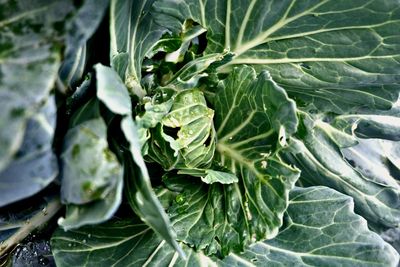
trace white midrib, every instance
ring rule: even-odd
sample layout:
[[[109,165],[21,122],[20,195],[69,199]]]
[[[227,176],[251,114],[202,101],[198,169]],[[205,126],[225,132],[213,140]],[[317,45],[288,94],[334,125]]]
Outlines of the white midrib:
[[[115,28],[116,30],[115,20],[116,0],[112,0],[110,4],[110,47],[111,55],[113,56],[117,54],[118,53],[116,36]]]
[[[368,199],[372,202],[375,203],[377,202],[382,204],[385,205],[385,203],[375,196],[380,193],[380,191],[377,193],[373,195],[366,194],[366,193],[362,191],[357,187],[342,178],[341,174],[337,174],[332,172],[319,162],[315,157],[308,149],[305,145],[300,142],[298,142],[302,144],[303,148],[303,153],[307,154],[307,155],[315,165],[322,169],[327,169],[329,173],[329,176],[336,180],[342,181],[345,184],[350,188],[355,191],[362,195],[365,201]],[[394,208],[388,207],[392,209]]]
[[[130,51],[131,62],[130,66],[131,70],[131,74],[134,74],[137,79],[136,75],[135,62],[136,61],[135,56],[134,49],[136,49],[136,38],[137,30],[139,27],[140,19],[141,15],[139,15],[136,21],[135,22],[135,27],[134,25],[133,30],[132,34],[130,34],[131,28],[131,18],[129,19],[128,30],[129,28],[127,38],[128,38],[127,47],[127,51]],[[140,13],[138,14],[142,14],[146,1],[142,1],[142,4],[139,9]],[[129,13],[131,13],[132,5],[130,5]],[[131,40],[130,36],[132,36]]]
[[[261,33],[253,39],[245,43],[243,43],[236,47],[234,51],[233,51],[236,55],[236,57],[242,54],[250,49],[259,45],[265,42],[265,39],[273,33],[282,28],[289,23],[295,20],[308,14],[319,7],[320,6],[326,3],[329,0],[324,0],[319,3],[311,8],[300,13],[292,17],[288,18],[286,16],[289,12],[291,8],[291,7],[295,1],[294,0],[287,10],[284,16],[276,24],[271,27],[266,31]]]
[[[164,240],[162,240],[155,250],[153,252],[148,258],[146,261],[143,265],[143,267],[147,267],[152,261],[155,256],[158,252],[164,245],[167,242]]]
[[[226,47],[229,51],[230,49],[230,22],[231,4],[231,0],[227,0],[227,12],[225,25],[225,49]]]
[[[61,251],[66,252],[76,253],[85,252],[89,252],[91,251],[104,249],[111,248],[118,246],[133,239],[138,236],[142,235],[148,231],[150,231],[150,228],[146,228],[146,229],[140,232],[126,238],[124,238],[116,242],[101,245],[93,246],[88,246],[88,248],[84,249],[64,249]],[[68,241],[72,242],[76,242],[76,239],[75,241],[67,238],[59,237],[54,237],[53,239]]]
[[[336,58],[289,58],[273,59],[251,58],[237,58],[232,61],[228,64],[226,65],[239,64],[276,64],[289,63],[312,62],[341,62],[361,60],[368,59],[393,59],[394,56],[398,56],[398,54],[394,54],[396,55],[373,56],[367,55],[358,57]]]
[[[225,155],[229,158],[235,161],[239,162],[240,165],[243,165],[256,175],[259,179],[261,179],[262,175],[257,171],[253,164],[236,150],[232,148],[228,145],[222,142],[218,143],[217,143],[216,147],[218,152],[223,156]]]
[[[244,121],[233,130],[229,133],[227,134],[219,140],[222,143],[227,140],[229,139],[238,133],[243,129],[250,123],[254,116],[256,112],[253,110],[248,116],[245,121]],[[222,125],[220,128],[221,129],[223,129]]]
[[[236,44],[236,47],[239,47],[242,42],[245,29],[246,29],[247,25],[248,22],[253,9],[256,2],[256,0],[252,0],[252,1],[248,7],[244,18],[239,31]]]

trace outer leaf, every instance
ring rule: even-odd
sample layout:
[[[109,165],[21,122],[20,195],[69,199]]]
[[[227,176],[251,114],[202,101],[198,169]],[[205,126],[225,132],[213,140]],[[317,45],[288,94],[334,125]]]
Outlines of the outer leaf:
[[[128,116],[121,121],[121,128],[129,144],[130,155],[125,159],[125,178],[127,189],[127,195],[130,205],[138,216],[147,224],[165,239],[167,243],[174,247],[184,258],[184,254],[176,242],[176,233],[171,229],[169,220],[155,194],[152,188],[147,168],[141,154],[141,148],[139,142],[137,130],[132,118]]]
[[[178,239],[196,250],[204,249],[207,254],[227,255],[230,251],[240,252],[248,245],[256,240],[261,240],[276,235],[277,231],[274,224],[280,225],[282,214],[276,215],[272,212],[280,213],[277,209],[269,209],[268,204],[277,202],[274,197],[266,196],[267,192],[255,179],[245,185],[241,181],[239,184],[225,185],[218,183],[208,185],[190,176],[178,176],[174,177],[168,176],[164,180],[169,189],[178,193],[174,201],[168,211],[172,224],[178,235]],[[275,168],[281,168],[277,172],[286,176],[289,181],[297,178],[296,172],[292,173],[277,163],[271,163],[271,177]],[[281,217],[276,220],[273,216]]]
[[[389,229],[380,234],[383,239],[394,247],[397,251],[399,254],[400,248],[400,228],[392,228],[390,229]]]
[[[345,130],[350,133],[354,133],[358,136],[362,138],[375,138],[386,139],[396,141],[400,141],[400,117],[385,115],[354,114],[347,115],[342,115],[336,117],[333,123],[336,127],[341,128]]]
[[[150,7],[154,0],[141,0],[137,1],[129,0],[112,0],[110,8],[110,26],[111,48],[111,60],[113,65],[119,65],[121,57],[115,57],[122,53],[128,53],[129,57],[129,62],[126,71],[119,70],[118,73],[124,73],[123,79],[131,91],[140,97],[143,97],[145,93],[140,86],[141,72],[141,67],[144,56],[148,53],[155,42],[157,42],[165,30],[161,27],[155,24],[148,12]],[[114,64],[114,58],[117,60]]]
[[[106,127],[101,118],[87,121],[69,130],[65,138],[61,157],[63,168],[61,194],[64,203],[77,204],[85,204],[95,200],[104,199],[122,178],[122,170],[114,154],[109,150],[106,135]]]
[[[122,172],[119,177],[116,177],[116,184],[104,198],[96,200],[86,204],[80,205],[71,204],[67,204],[66,209],[66,213],[65,218],[59,218],[58,223],[65,231],[68,230],[73,229],[81,227],[85,225],[97,224],[109,220],[113,216],[119,207],[121,203],[122,199],[123,181]]]
[[[33,116],[28,120],[22,144],[13,159],[12,163],[7,166],[7,168],[0,172],[0,207],[33,195],[37,193],[51,183],[59,173],[57,159],[52,150],[52,143],[56,120],[56,109],[53,97],[48,99],[46,103],[39,109],[37,114]],[[2,131],[10,131],[11,129],[6,128]]]
[[[158,233],[172,246],[177,249],[177,251],[183,255],[182,251],[175,241],[175,234],[170,227],[170,222],[154,193],[151,184],[149,174],[141,153],[141,147],[136,126],[131,116],[131,100],[125,87],[115,71],[101,65],[96,65],[97,77],[97,96],[113,113],[125,116],[121,122],[121,129],[125,137],[129,144],[129,151],[124,158],[124,173],[127,195],[130,205],[138,216]]]
[[[359,139],[359,144],[352,147],[341,149],[341,151],[345,159],[349,162],[352,167],[362,174],[365,179],[371,180],[376,183],[400,189],[399,184],[400,176],[395,170],[396,168],[390,160],[390,155],[385,155],[385,150],[399,145],[394,142],[376,139]]]
[[[365,106],[387,110],[398,97],[399,91],[397,84],[400,78],[398,71],[400,64],[400,46],[398,29],[400,25],[400,11],[397,0],[381,0],[363,1],[331,0],[311,1],[279,0],[261,1],[240,0],[235,2],[228,0],[214,0],[208,1],[186,0],[182,1],[162,0],[153,6],[155,12],[154,16],[160,25],[167,25],[173,30],[178,31],[185,19],[193,19],[208,30],[208,40],[207,53],[221,52],[226,48],[237,55],[229,64],[249,64],[258,65],[261,70],[269,70],[273,78],[291,94],[308,103],[312,102],[319,109],[333,111],[339,113]]]
[[[393,168],[392,169],[397,180],[400,180],[400,143],[398,142],[390,142],[386,141],[385,143],[384,141],[383,147],[385,158],[387,158]]]
[[[356,204],[356,211],[372,222],[385,225],[387,227],[398,227],[400,223],[400,186],[389,176],[383,173],[376,177],[373,172],[365,172],[359,167],[363,168],[369,163],[362,159],[362,163],[357,158],[355,153],[363,146],[348,149],[344,150],[344,154],[348,160],[354,162],[355,170],[349,163],[344,160],[340,150],[341,146],[340,140],[333,138],[327,134],[323,125],[314,123],[309,117],[305,117],[302,122],[302,126],[299,130],[298,134],[303,140],[292,139],[293,146],[288,157],[290,161],[302,170],[301,179],[311,184],[322,185],[330,187],[347,194],[353,197]]]
[[[178,257],[176,253],[145,226],[140,224],[136,221],[126,221],[110,222],[104,225],[85,228],[75,231],[65,232],[58,230],[52,240],[53,251],[58,266],[108,266],[112,264],[116,266],[124,266],[128,264],[135,266],[275,266],[397,266],[399,259],[397,252],[377,235],[369,230],[364,219],[353,213],[353,203],[351,199],[331,189],[320,187],[296,188],[290,194],[290,204],[285,217],[286,223],[280,234],[274,239],[254,244],[242,254],[231,254],[223,260],[214,259],[205,256],[200,252],[195,252],[186,246],[182,245],[189,258],[185,263]]]
[[[186,262],[163,240],[146,225],[139,220],[123,220],[119,219],[101,225],[82,228],[76,231],[71,231],[65,232],[60,229],[56,231],[52,238],[51,243],[57,266],[62,267],[72,266],[99,267],[106,267],[113,266],[118,267],[133,266],[183,266],[211,266],[212,260],[206,257],[201,253],[194,253],[189,247],[183,247],[187,257]]]
[[[247,207],[246,216],[249,221],[249,235],[256,234],[257,240],[275,236],[282,222],[282,216],[287,206],[288,194],[298,176],[298,171],[284,164],[277,155],[278,150],[286,144],[286,139],[297,130],[297,118],[295,114],[295,105],[293,101],[289,100],[284,90],[274,83],[268,74],[264,72],[257,77],[254,70],[250,67],[241,67],[234,70],[220,85],[215,97],[215,107],[216,113],[215,124],[218,136],[217,147],[219,162],[239,177],[241,194],[243,195],[243,206]]]
[[[365,220],[361,217],[353,213],[353,202],[351,198],[326,187],[311,187],[309,188],[297,188],[290,192],[290,202],[285,219],[286,223],[284,227],[275,239],[254,244],[243,255],[232,255],[224,260],[224,266],[240,266],[244,265],[269,266],[396,266],[399,262],[399,255],[391,246],[383,241],[377,234],[370,231]]]
[[[57,72],[60,62],[60,49],[59,42],[63,35],[63,27],[66,21],[66,16],[73,11],[72,2],[67,0],[48,1],[38,0],[29,1],[23,0],[15,1],[1,1],[0,6],[0,45],[1,49],[0,56],[0,105],[3,109],[0,113],[0,171],[5,168],[22,143],[27,120],[36,110],[40,103],[46,100],[57,76]]]

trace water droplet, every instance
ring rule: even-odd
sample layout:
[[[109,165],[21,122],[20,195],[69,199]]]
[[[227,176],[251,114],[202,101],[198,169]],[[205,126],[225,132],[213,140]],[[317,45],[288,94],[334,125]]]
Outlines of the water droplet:
[[[85,244],[87,242],[86,239],[83,239],[82,242],[83,243]]]
[[[45,266],[49,264],[49,260],[45,257],[43,256],[39,256],[38,259],[39,264],[43,266]]]
[[[191,130],[189,130],[189,135],[192,135],[193,133],[193,131]]]
[[[69,242],[68,247],[72,247],[72,244],[70,243]]]
[[[90,233],[87,235],[89,239],[90,237],[91,239],[91,234]]]

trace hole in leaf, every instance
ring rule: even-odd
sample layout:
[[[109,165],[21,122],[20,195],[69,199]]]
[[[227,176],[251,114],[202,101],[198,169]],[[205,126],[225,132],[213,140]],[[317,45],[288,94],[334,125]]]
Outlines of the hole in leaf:
[[[212,141],[212,137],[210,133],[204,143],[205,146],[208,147],[210,146]]]
[[[355,161],[350,159],[346,158],[347,162],[354,168],[356,168],[356,164]]]
[[[175,139],[175,140],[178,139],[178,133],[180,129],[180,127],[172,128],[174,127],[169,127],[164,125],[163,128],[163,132],[168,135]]]
[[[197,39],[198,39],[198,47],[196,53],[199,54],[203,53],[205,50],[207,46],[207,32],[205,32],[200,35],[199,35]]]
[[[391,161],[387,159],[387,164],[389,171],[390,175],[394,177],[395,179],[400,180],[400,169],[396,168],[398,167],[394,165]]]
[[[305,69],[310,70],[311,68],[308,64],[302,63],[298,64],[301,65],[299,66]]]

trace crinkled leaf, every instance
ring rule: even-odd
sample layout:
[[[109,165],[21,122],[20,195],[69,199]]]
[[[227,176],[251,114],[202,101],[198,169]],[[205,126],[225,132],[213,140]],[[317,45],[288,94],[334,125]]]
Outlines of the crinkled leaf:
[[[108,146],[106,132],[106,126],[102,119],[98,118],[84,122],[69,130],[64,140],[63,149],[61,156],[62,166],[62,176],[61,195],[64,203],[73,204],[86,204],[93,201],[104,199],[117,185],[122,176],[122,169],[119,164],[116,157],[110,150]]]
[[[174,31],[179,31],[185,20],[191,19],[197,22],[208,30],[207,35],[208,42],[206,53],[222,52],[226,48],[236,54],[230,65],[243,64],[257,65],[258,70],[269,70],[275,81],[286,89],[290,94],[300,99],[306,105],[313,103],[317,109],[340,113],[366,106],[381,109],[388,109],[398,97],[399,91],[400,43],[398,39],[398,29],[400,25],[400,12],[397,0],[349,1],[343,0],[305,1],[285,0],[257,1],[243,0],[236,2],[228,0],[199,1],[195,0],[176,1],[172,0],[160,0],[153,6],[155,18],[159,24],[167,26]]]
[[[151,138],[150,129],[155,128],[169,112],[172,106],[173,102],[173,96],[175,93],[175,91],[167,88],[161,88],[153,97],[151,101],[144,103],[144,113],[136,116],[135,121],[137,125],[138,129],[139,141],[142,148],[142,152],[147,155],[148,148],[148,144],[145,143]]]
[[[201,179],[202,181],[208,184],[218,183],[225,184],[230,184],[238,182],[238,177],[237,179],[236,175],[230,173],[218,171],[215,171],[210,169],[205,171],[206,175],[207,176],[201,177]]]
[[[353,133],[362,138],[375,138],[386,139],[396,141],[400,141],[400,117],[385,115],[354,114],[336,116],[333,123],[337,128],[341,128],[349,133]]]
[[[36,112],[41,102],[45,101],[55,81],[60,63],[60,43],[64,34],[64,27],[68,16],[74,9],[72,1],[65,0],[51,1],[35,0],[29,1],[20,0],[16,1],[1,1],[0,6],[0,29],[1,33],[0,40],[0,104],[2,108],[0,115],[0,171],[4,169],[22,144],[28,118]]]
[[[109,67],[104,66],[100,64],[95,65],[97,85],[97,95],[98,99],[102,101],[113,113],[123,115],[129,115],[132,111],[132,106],[129,94],[125,86],[118,75],[114,70]]]
[[[301,140],[295,139],[291,139],[292,147],[287,155],[290,162],[302,169],[301,179],[313,185],[324,185],[349,195],[353,197],[356,205],[356,211],[370,221],[374,223],[382,224],[388,227],[395,227],[399,226],[400,220],[400,186],[389,176],[383,173],[378,176],[373,172],[362,170],[369,162],[362,158],[357,157],[357,152],[364,147],[368,151],[363,142],[358,146],[346,149],[342,155],[340,141],[327,134],[322,124],[316,123],[308,116],[304,116],[298,134]],[[349,161],[354,160],[355,168],[344,159],[344,155]],[[372,155],[367,158],[374,159]]]
[[[375,233],[369,230],[366,221],[361,217],[353,212],[354,205],[352,199],[331,189],[323,187],[311,187],[309,188],[297,188],[290,192],[290,203],[285,218],[285,224],[277,237],[271,240],[254,244],[241,255],[231,255],[224,260],[224,266],[240,266],[245,264],[259,266],[274,266],[278,264],[282,266],[396,266],[399,262],[399,255],[390,245],[386,243]]]
[[[396,249],[399,254],[400,252],[400,228],[390,228],[379,235],[384,239],[384,240],[390,244]]]
[[[164,181],[169,189],[178,193],[168,212],[173,226],[177,233],[179,240],[198,250],[203,249],[208,254],[226,255],[230,252],[239,252],[254,241],[272,237],[277,234],[277,229],[281,224],[283,212],[286,208],[287,202],[281,203],[274,196],[270,196],[266,185],[261,184],[256,177],[249,177],[245,181],[229,185],[225,185],[218,183],[208,185],[190,176],[166,176]],[[283,176],[293,184],[297,177],[297,173],[281,163],[277,162],[269,162],[270,166],[265,175],[275,178],[278,174]],[[276,204],[270,208],[267,204]],[[283,207],[277,205],[284,205],[283,211],[279,210]],[[275,190],[285,190],[279,188]]]
[[[170,170],[176,168],[189,168],[206,167],[210,166],[214,155],[215,145],[215,132],[213,122],[214,111],[208,107],[203,94],[200,90],[196,89],[186,90],[177,93],[173,98],[173,103],[170,110],[162,119],[160,125],[151,131],[152,137],[149,146],[149,156],[155,161],[161,164],[164,169]]]
[[[236,175],[229,172],[225,171],[210,169],[183,169],[176,172],[179,174],[183,174],[198,177],[200,177],[203,182],[209,184],[217,183],[224,184],[230,184],[238,182],[238,179]],[[221,169],[220,166],[212,166],[212,168]]]
[[[141,150],[137,130],[132,117],[128,116],[121,121],[121,128],[129,144],[130,155],[125,158],[125,178],[127,197],[132,208],[138,216],[161,236],[173,247],[183,256],[184,254],[181,249],[175,241],[176,235],[172,228],[170,226],[170,221],[155,194],[152,188],[147,168],[141,154]]]
[[[198,249],[205,249],[208,254],[220,253],[225,256],[231,251],[240,251],[254,239],[261,240],[275,236],[282,223],[282,216],[287,207],[289,191],[293,186],[299,175],[298,170],[291,167],[282,162],[277,154],[278,150],[285,145],[286,139],[297,129],[297,120],[294,101],[289,100],[283,89],[276,85],[266,72],[257,77],[255,71],[250,67],[243,67],[234,70],[220,85],[215,97],[215,107],[216,113],[215,123],[218,135],[217,144],[218,154],[216,158],[220,164],[238,177],[239,183],[231,185],[214,184],[210,186],[201,183],[190,177],[179,178],[180,182],[174,182],[173,177],[168,177],[163,180],[169,187],[176,188],[181,194],[169,211],[173,223],[178,235],[178,239]],[[172,126],[175,121],[167,117]],[[180,172],[191,172],[190,168]],[[179,183],[184,184],[179,191]]]
[[[281,147],[286,145],[286,141],[296,130],[298,121],[295,112],[295,105],[293,101],[289,100],[284,90],[274,83],[268,73],[264,72],[257,76],[254,70],[250,67],[241,67],[234,70],[220,85],[215,97],[215,109],[216,113],[215,124],[218,136],[217,147],[218,154],[217,159],[222,165],[238,176],[240,189],[236,189],[240,195],[242,206],[246,208],[245,217],[248,221],[248,232],[250,236],[256,234],[256,240],[274,237],[282,223],[282,217],[288,203],[288,195],[298,176],[298,171],[282,162],[277,154]]]
[[[376,183],[395,188],[400,189],[398,181],[400,180],[399,174],[394,171],[395,166],[390,162],[389,155],[385,155],[385,150],[397,144],[394,142],[377,139],[358,139],[359,144],[351,147],[340,149],[346,161],[366,179],[371,180]]]
[[[240,254],[231,254],[223,260],[205,256],[202,252],[196,252],[183,244],[181,244],[188,257],[187,261],[183,261],[171,248],[147,227],[135,220],[131,221],[117,221],[97,226],[83,228],[78,231],[64,232],[58,229],[52,239],[52,244],[57,266],[108,266],[113,263],[117,266],[142,266],[147,264],[151,266],[319,266],[397,266],[399,259],[397,252],[377,235],[369,230],[365,220],[353,212],[353,203],[350,197],[341,194],[331,189],[322,187],[313,187],[309,188],[295,188],[290,195],[290,204],[285,216],[285,224],[278,236],[271,240],[256,243]],[[90,264],[84,264],[85,260]]]
[[[88,267],[93,266],[101,267],[112,266],[118,267],[133,266],[144,266],[148,263],[151,266],[184,266],[187,262],[188,266],[209,266],[213,261],[204,256],[202,253],[195,253],[189,248],[184,246],[183,249],[187,255],[187,260],[185,261],[163,240],[156,234],[152,230],[149,226],[137,219],[131,220],[127,220],[119,219],[100,225],[82,228],[76,231],[72,230],[67,232],[58,229],[51,239],[51,243],[57,266],[61,267],[68,266],[84,266]]]
[[[392,169],[395,174],[392,175],[397,178],[395,179],[400,180],[400,143],[398,142],[394,142],[387,141],[383,142],[383,152],[384,156],[390,163],[392,167]]]
[[[33,195],[37,193],[51,183],[55,179],[59,172],[57,159],[52,150],[52,144],[56,121],[56,112],[55,101],[52,96],[27,122],[22,144],[13,158],[13,160],[4,170],[0,171],[0,186],[1,190],[0,199],[0,207]],[[11,129],[5,127],[4,131],[10,131]]]

